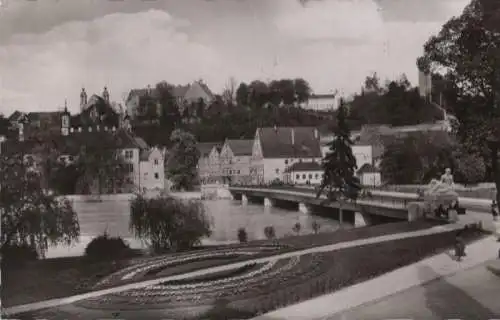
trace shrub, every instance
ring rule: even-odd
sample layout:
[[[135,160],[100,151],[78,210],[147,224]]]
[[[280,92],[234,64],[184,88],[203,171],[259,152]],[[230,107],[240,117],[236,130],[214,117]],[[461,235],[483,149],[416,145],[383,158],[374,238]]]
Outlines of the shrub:
[[[106,232],[91,240],[85,249],[85,257],[93,259],[102,260],[113,259],[123,257],[126,253],[130,252],[130,248],[121,237],[110,237]]]
[[[264,229],[264,233],[265,237],[269,240],[275,239],[276,236],[274,227],[272,226],[266,226]]]
[[[131,202],[130,219],[130,228],[136,237],[151,242],[152,248],[155,252],[161,252],[165,250],[183,250],[192,248],[195,245],[199,244],[201,239],[211,235],[211,224],[207,216],[202,202],[197,200],[184,200],[168,196],[161,196],[154,198],[147,198],[139,195]]]
[[[7,265],[17,265],[24,262],[33,261],[37,260],[39,257],[38,253],[35,248],[26,244],[9,244],[3,246],[1,254],[2,254],[2,262]]]
[[[246,228],[239,228],[237,233],[238,239],[240,243],[246,243],[248,240],[248,235],[245,229]]]

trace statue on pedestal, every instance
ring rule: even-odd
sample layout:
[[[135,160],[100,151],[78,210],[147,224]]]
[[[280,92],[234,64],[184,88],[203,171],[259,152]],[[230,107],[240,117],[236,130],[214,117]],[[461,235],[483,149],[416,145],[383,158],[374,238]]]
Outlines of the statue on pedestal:
[[[452,173],[450,168],[446,168],[445,171],[445,172],[441,177],[441,183],[448,186],[453,189],[454,189],[454,182]]]

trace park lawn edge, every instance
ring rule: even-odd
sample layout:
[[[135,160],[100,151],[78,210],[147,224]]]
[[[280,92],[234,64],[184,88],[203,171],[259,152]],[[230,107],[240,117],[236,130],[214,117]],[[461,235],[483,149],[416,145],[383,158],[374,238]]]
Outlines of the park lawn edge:
[[[159,256],[123,259],[107,261],[91,261],[82,257],[68,257],[40,260],[26,263],[22,266],[16,267],[14,270],[2,267],[2,307],[8,307],[85,293],[95,290],[94,285],[103,278],[112,274],[123,268],[147,261],[159,259],[165,256],[175,256],[195,252],[200,250],[191,251]],[[325,245],[352,241],[356,240],[427,229],[437,224],[433,222],[420,221],[418,222],[398,222],[352,229],[341,229],[336,231],[305,235],[292,236],[278,239],[280,245],[285,245],[290,247],[270,252],[263,252],[250,256],[244,256],[226,261],[215,261],[207,260],[205,264],[198,264],[196,268],[190,269],[185,267],[176,272],[175,267],[167,276],[171,276],[226,264],[264,257]],[[213,248],[203,249],[199,251],[229,248],[235,248],[270,245],[274,242],[267,240],[256,240],[243,244],[219,246]],[[155,278],[153,275],[139,280],[125,281],[98,288],[106,288]]]

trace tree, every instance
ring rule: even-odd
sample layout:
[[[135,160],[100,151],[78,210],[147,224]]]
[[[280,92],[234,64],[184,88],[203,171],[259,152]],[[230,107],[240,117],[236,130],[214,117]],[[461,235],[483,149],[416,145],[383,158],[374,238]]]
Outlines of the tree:
[[[478,183],[484,180],[484,177],[486,173],[486,167],[484,162],[482,158],[478,155],[465,152],[462,152],[456,155],[456,162],[455,166],[456,170],[454,173],[455,181],[462,183],[465,185]]]
[[[353,142],[350,137],[350,131],[346,121],[346,108],[343,99],[340,99],[339,108],[337,114],[337,123],[333,140],[328,143],[329,150],[322,162],[324,172],[322,181],[317,194],[318,199],[325,189],[328,189],[327,197],[331,200],[336,200],[340,195],[352,199],[356,199],[361,189],[359,181],[354,174],[357,167],[356,160],[353,154],[352,149]]]
[[[246,83],[242,82],[238,87],[236,91],[236,101],[239,106],[247,106],[249,103],[249,97],[250,93],[248,85]]]
[[[235,99],[237,82],[234,77],[230,77],[223,91],[222,96],[222,97],[224,101],[227,105],[232,105],[234,100]]]
[[[269,103],[269,95],[270,93],[268,85],[264,82],[263,81],[255,80],[256,81],[252,81],[249,85],[249,104],[253,107],[260,108],[264,106],[268,101]]]
[[[37,250],[42,257],[49,245],[61,243],[69,244],[78,239],[80,230],[76,213],[67,199],[58,197],[42,187],[41,182],[40,172],[34,169],[33,164],[26,160],[22,154],[0,157],[0,209],[2,225],[0,252],[5,248],[15,246],[28,246]]]
[[[172,132],[170,139],[172,144],[170,155],[167,161],[167,175],[173,184],[173,188],[178,190],[180,189],[191,190],[196,183],[197,175],[197,167],[199,156],[199,151],[196,146],[196,138],[190,133],[177,129]]]
[[[211,223],[206,214],[204,206],[201,201],[187,201],[170,196],[154,198],[147,198],[139,195],[131,202],[130,219],[130,229],[136,237],[150,242],[156,253],[168,249],[175,251],[189,249],[200,243],[200,240],[211,235]]]
[[[297,78],[293,80],[293,84],[295,93],[296,102],[301,103],[306,102],[309,98],[311,94],[311,88],[308,82],[305,80],[301,78]]]
[[[98,194],[102,194],[104,188],[109,192],[113,193],[124,185],[131,171],[130,164],[126,163],[120,150],[114,149],[114,135],[101,135],[99,143],[94,143],[86,145],[80,147],[79,152],[75,157],[74,165],[80,174],[78,183],[79,189],[85,193],[92,193],[94,189]]]
[[[500,169],[498,165],[498,155],[500,134],[500,31],[498,25],[499,18],[497,13],[500,9],[499,1],[489,0],[472,0],[465,8],[460,16],[452,18],[444,24],[440,32],[428,40],[424,46],[424,55],[417,60],[417,65],[421,71],[429,73],[444,73],[444,77],[453,86],[454,96],[450,102],[452,110],[459,122],[457,130],[458,136],[469,152],[480,153],[488,160],[491,168],[492,177],[498,190],[500,187]],[[497,200],[500,200],[500,193],[497,193]]]
[[[296,222],[293,227],[292,229],[297,235],[299,234],[301,230],[301,226],[300,222]]]

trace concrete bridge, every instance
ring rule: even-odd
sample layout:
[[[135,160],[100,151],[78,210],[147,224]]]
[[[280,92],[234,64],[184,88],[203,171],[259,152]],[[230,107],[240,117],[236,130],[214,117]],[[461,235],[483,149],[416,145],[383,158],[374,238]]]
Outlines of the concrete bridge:
[[[411,193],[393,192],[374,190],[370,191],[370,196],[354,201],[329,202],[324,195],[316,200],[316,194],[313,188],[307,187],[276,187],[252,186],[248,187],[230,186],[229,190],[235,199],[241,200],[244,205],[250,201],[262,203],[266,206],[276,206],[288,208],[295,208],[305,213],[311,213],[336,217],[340,222],[348,221],[357,226],[381,223],[394,220],[402,220],[413,221],[423,217],[423,213],[420,208],[422,201],[417,194]],[[491,200],[459,197],[460,206],[471,212],[489,215]]]
[[[398,220],[403,220],[412,221],[420,218],[419,213],[411,209],[413,205],[417,200],[417,195],[402,194],[396,197],[391,193],[375,192],[372,196],[355,201],[349,200],[342,200],[330,203],[324,195],[317,199],[313,189],[287,189],[259,187],[242,187],[230,186],[229,190],[235,199],[240,200],[244,206],[249,202],[263,203],[265,207],[275,206],[293,209],[297,209],[304,213],[331,216],[339,220],[340,223],[348,222],[358,226],[381,223]]]

